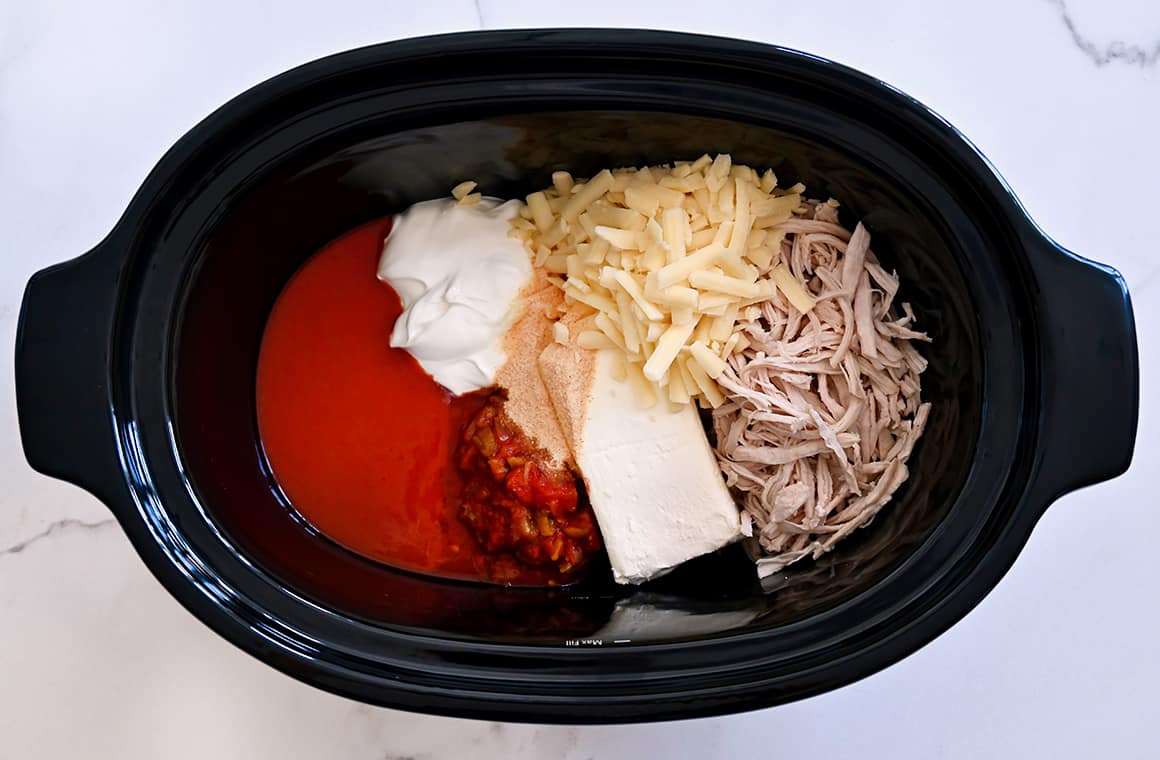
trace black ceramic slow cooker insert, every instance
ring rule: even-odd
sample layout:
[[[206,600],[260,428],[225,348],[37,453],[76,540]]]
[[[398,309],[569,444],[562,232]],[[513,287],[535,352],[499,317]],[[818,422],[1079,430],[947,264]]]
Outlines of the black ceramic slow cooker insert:
[[[308,683],[367,702],[429,712],[512,720],[609,723],[715,714],[782,703],[848,683],[903,658],[957,621],[992,588],[1014,560],[1039,516],[1062,493],[1123,473],[1131,460],[1139,392],[1133,319],[1125,285],[1117,272],[1067,253],[1039,231],[982,156],[947,123],[915,101],[875,79],[813,56],[747,42],[658,32],[574,30],[470,33],[389,43],[333,56],[283,74],[234,99],[188,133],[158,164],[110,235],[88,254],[34,275],[25,296],[15,353],[19,418],[26,455],[35,469],[82,486],[106,502],[148,567],[178,600],[214,630],[258,658]],[[279,498],[261,454],[254,408],[254,374],[264,321],[282,285],[313,250],[350,228],[475,179],[486,193],[515,198],[548,184],[555,169],[582,175],[604,168],[693,158],[728,151],[738,163],[774,168],[780,179],[841,200],[844,222],[864,221],[932,341],[922,388],[934,411],[911,462],[912,478],[877,520],[819,561],[795,568],[762,586],[739,548],[703,559],[643,588],[621,588],[599,578],[568,589],[509,589],[421,577],[361,559],[308,530]]]

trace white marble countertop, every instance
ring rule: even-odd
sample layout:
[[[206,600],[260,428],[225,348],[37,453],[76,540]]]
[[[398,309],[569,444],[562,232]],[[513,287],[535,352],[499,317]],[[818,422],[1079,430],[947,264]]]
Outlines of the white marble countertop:
[[[731,717],[658,725],[572,728],[507,725],[420,716],[362,706],[301,685],[234,649],[180,608],[149,575],[99,502],[76,488],[31,473],[20,452],[11,384],[4,382],[0,428],[0,758],[341,758],[362,759],[529,758],[825,757],[830,758],[1159,757],[1160,577],[1156,562],[1160,512],[1152,478],[1160,461],[1160,332],[1160,250],[1151,227],[1160,167],[1160,6],[1148,0],[986,0],[970,3],[832,1],[827,3],[590,0],[578,3],[539,3],[520,0],[438,0],[401,4],[370,0],[209,0],[170,2],[147,0],[4,0],[0,7],[0,328],[11,348],[22,289],[31,272],[86,251],[108,231],[153,163],[187,128],[239,91],[300,62],[351,47],[409,35],[485,27],[574,25],[661,27],[747,37],[804,49],[876,74],[926,102],[968,134],[1004,174],[1038,222],[1064,246],[1122,269],[1134,296],[1141,354],[1142,404],[1136,462],[1126,477],[1067,496],[1047,512],[1012,571],[980,606],[949,632],[896,666],[839,691],[784,707]],[[0,353],[4,378],[12,377],[10,348]]]

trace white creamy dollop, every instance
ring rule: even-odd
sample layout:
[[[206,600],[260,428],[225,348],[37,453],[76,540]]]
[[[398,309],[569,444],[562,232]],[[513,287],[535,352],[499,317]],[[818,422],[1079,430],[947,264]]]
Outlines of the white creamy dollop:
[[[532,265],[522,243],[508,236],[510,219],[518,213],[519,202],[485,199],[474,205],[460,205],[450,198],[417,203],[396,217],[379,261],[378,278],[388,283],[400,297],[404,308],[391,334],[390,346],[406,349],[435,380],[457,396],[494,385],[496,374],[506,361],[502,338],[518,315],[518,297],[533,277]]]

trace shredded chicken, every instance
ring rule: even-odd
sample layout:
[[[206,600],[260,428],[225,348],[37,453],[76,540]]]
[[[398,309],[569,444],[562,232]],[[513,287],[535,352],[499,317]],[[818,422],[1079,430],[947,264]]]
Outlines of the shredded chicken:
[[[807,556],[818,558],[851,532],[869,523],[908,477],[907,461],[927,422],[931,404],[921,402],[920,376],[927,363],[910,342],[930,340],[926,335],[911,328],[915,316],[908,303],[895,308],[898,278],[884,269],[870,249],[870,235],[860,223],[852,233],[839,224],[835,207],[810,201],[807,213],[774,228],[785,232],[780,258],[816,300],[816,306],[804,315],[779,294],[761,304],[762,316],[744,327],[749,347],[733,355],[718,382],[729,398],[713,414],[717,454],[728,484],[738,494],[745,514],[764,556],[758,560],[759,575],[765,577]]]

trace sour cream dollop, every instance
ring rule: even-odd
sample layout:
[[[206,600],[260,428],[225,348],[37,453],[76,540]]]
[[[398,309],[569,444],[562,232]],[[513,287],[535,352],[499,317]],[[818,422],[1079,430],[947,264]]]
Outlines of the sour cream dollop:
[[[435,380],[457,396],[494,385],[496,374],[506,361],[502,338],[518,315],[519,295],[532,280],[532,265],[522,243],[508,236],[509,222],[518,212],[519,202],[484,199],[474,205],[460,205],[450,198],[417,203],[396,217],[379,262],[378,277],[395,289],[404,307],[390,337],[390,346],[406,349]]]

